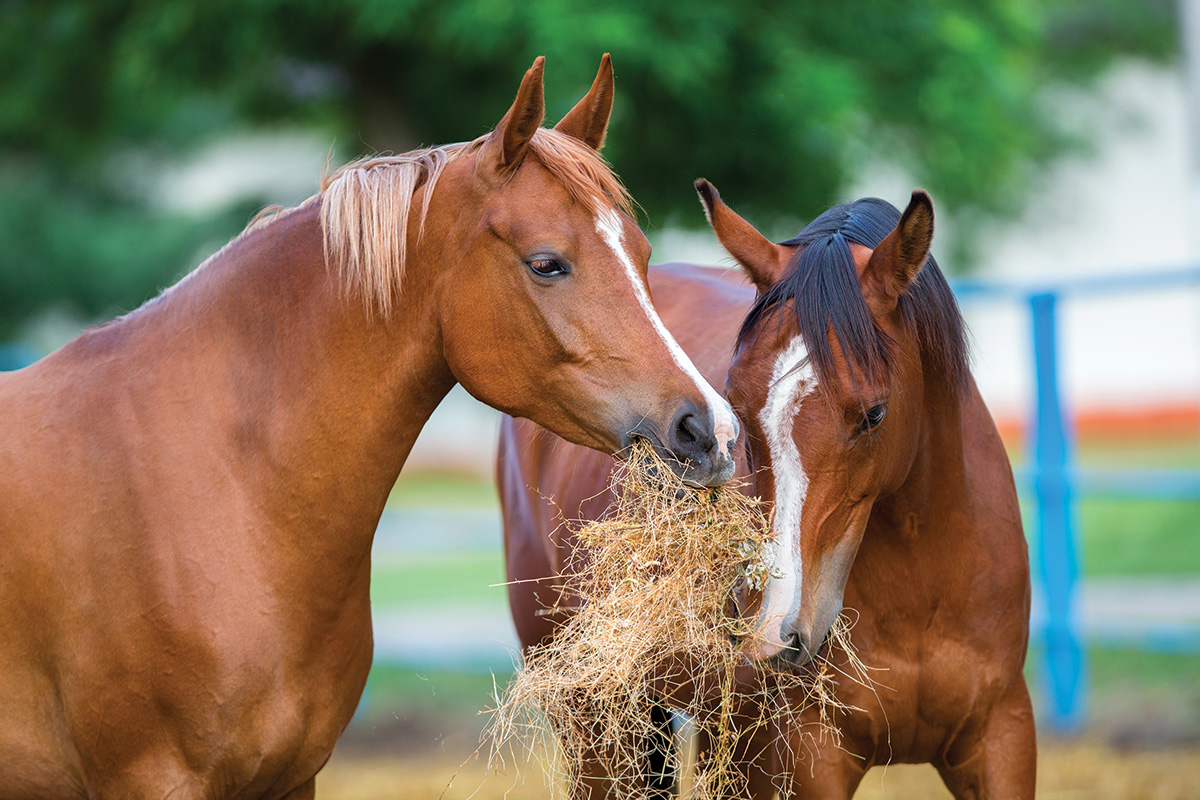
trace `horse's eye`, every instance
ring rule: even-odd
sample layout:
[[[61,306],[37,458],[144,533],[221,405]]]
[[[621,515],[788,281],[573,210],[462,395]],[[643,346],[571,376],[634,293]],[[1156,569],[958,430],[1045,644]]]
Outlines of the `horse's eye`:
[[[858,432],[867,432],[879,426],[882,422],[886,414],[886,405],[878,405],[867,410],[858,428]]]
[[[529,260],[526,263],[530,270],[540,277],[554,277],[568,274],[570,270],[567,266],[555,258],[549,257],[540,257]]]

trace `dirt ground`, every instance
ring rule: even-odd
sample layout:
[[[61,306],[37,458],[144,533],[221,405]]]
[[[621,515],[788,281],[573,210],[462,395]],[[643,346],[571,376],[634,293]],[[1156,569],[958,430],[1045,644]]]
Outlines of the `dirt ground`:
[[[489,774],[481,760],[468,762],[450,782],[461,762],[447,753],[431,753],[419,758],[350,749],[336,754],[317,780],[317,796],[325,800],[421,800],[438,798],[488,800],[547,800],[552,794],[537,765],[522,764],[519,771],[511,766],[506,772]],[[1039,768],[1038,797],[1047,800],[1200,800],[1200,745],[1156,750],[1122,750],[1095,743],[1053,743],[1042,747]],[[950,797],[931,766],[900,766],[871,770],[855,797],[859,800],[909,800]]]

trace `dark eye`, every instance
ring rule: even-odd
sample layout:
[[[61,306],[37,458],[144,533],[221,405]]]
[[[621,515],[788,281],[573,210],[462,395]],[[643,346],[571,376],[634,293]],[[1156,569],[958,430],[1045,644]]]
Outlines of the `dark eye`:
[[[871,408],[866,411],[858,428],[858,433],[866,432],[877,428],[882,422],[886,414],[886,405],[880,405]]]
[[[554,277],[569,274],[570,270],[567,266],[557,259],[552,257],[537,257],[525,262],[532,272],[541,277]]]

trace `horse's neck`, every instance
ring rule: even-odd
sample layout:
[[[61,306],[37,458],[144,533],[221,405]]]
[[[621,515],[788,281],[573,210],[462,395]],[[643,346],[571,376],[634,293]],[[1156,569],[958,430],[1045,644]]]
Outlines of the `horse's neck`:
[[[973,384],[961,392],[954,390],[941,376],[927,382],[915,456],[910,470],[903,484],[894,492],[876,503],[877,513],[892,531],[916,545],[940,547],[939,538],[946,530],[945,521],[964,505],[967,464],[965,455],[964,421],[973,410],[969,400],[974,390]]]
[[[379,512],[421,428],[454,381],[440,353],[436,320],[419,280],[403,288],[402,301],[386,323],[367,313],[360,297],[348,297],[325,265],[317,203],[312,204],[251,232],[143,313],[144,342],[170,349],[171,372],[162,381],[181,384],[197,417],[192,423],[212,427],[204,435],[224,438],[238,446],[228,456],[238,481],[276,519],[312,518],[328,539],[369,544]],[[281,535],[303,535],[304,530],[281,531]],[[410,276],[418,266],[410,259]]]

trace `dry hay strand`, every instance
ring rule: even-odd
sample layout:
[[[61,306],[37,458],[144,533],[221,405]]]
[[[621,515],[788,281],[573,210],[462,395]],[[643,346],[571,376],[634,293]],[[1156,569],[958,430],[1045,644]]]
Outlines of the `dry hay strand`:
[[[822,654],[802,671],[774,662],[750,664],[739,644],[753,634],[753,620],[742,619],[734,610],[733,593],[740,581],[760,590],[776,568],[766,559],[773,532],[761,501],[730,486],[710,490],[687,487],[647,445],[633,452],[613,478],[614,505],[603,519],[582,524],[575,533],[576,546],[562,585],[565,604],[578,609],[557,631],[553,641],[526,652],[524,665],[493,710],[491,765],[500,768],[515,745],[549,757],[542,763],[555,786],[610,782],[611,795],[620,798],[646,797],[647,750],[655,743],[675,760],[668,772],[679,773],[673,738],[651,712],[664,704],[689,716],[702,744],[690,795],[698,800],[743,792],[743,762],[757,754],[742,752],[747,735],[764,726],[805,726],[806,743],[840,742],[834,714],[851,711],[834,694],[839,679],[871,685],[868,670],[853,652],[847,619],[840,617]]]

